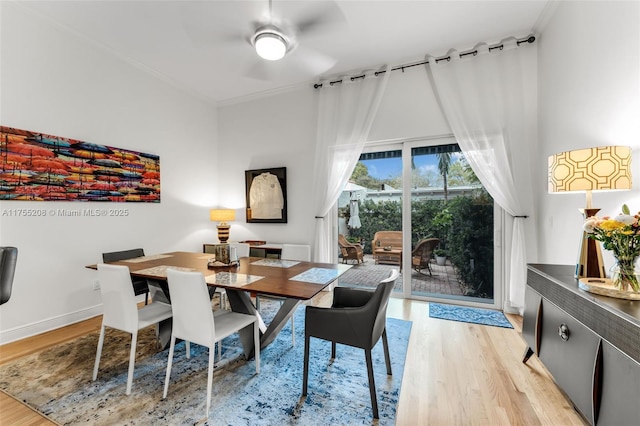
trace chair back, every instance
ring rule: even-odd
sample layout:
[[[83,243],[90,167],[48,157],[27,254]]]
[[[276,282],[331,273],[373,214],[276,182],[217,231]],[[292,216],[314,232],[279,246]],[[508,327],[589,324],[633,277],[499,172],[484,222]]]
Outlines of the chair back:
[[[211,348],[213,344],[215,335],[214,320],[211,303],[206,283],[202,273],[167,269],[167,278],[173,313],[173,323],[172,336]]]
[[[352,244],[348,242],[348,241],[344,235],[343,234],[339,234],[338,237],[338,241],[339,245],[341,248],[348,247],[352,246]]]
[[[423,260],[428,260],[431,256],[436,247],[439,245],[440,240],[437,238],[428,238],[420,241],[419,242],[416,247],[412,252],[412,256],[419,257]]]
[[[127,266],[120,265],[98,264],[97,266],[103,305],[103,324],[121,330],[129,332],[134,332],[138,330],[138,310],[129,269]]]
[[[283,243],[281,255],[281,259],[290,260],[307,261],[311,261],[310,245],[284,244]]]
[[[399,276],[399,269],[392,269],[390,276],[379,283],[369,303],[372,303],[377,306],[377,311],[372,330],[372,344],[376,343],[382,334],[386,326],[386,314],[389,298],[395,284],[395,282]]]
[[[0,247],[0,305],[5,303],[10,299],[15,270],[17,262],[17,257],[18,251],[16,247],[10,247],[6,246],[4,247]]]
[[[244,257],[249,257],[250,255],[250,245],[247,243],[239,243],[235,242],[237,243],[229,243],[229,245],[236,248],[236,252],[238,259]]]
[[[144,250],[141,248],[132,249],[128,250],[112,252],[102,253],[103,262],[111,262],[140,257],[144,257]]]

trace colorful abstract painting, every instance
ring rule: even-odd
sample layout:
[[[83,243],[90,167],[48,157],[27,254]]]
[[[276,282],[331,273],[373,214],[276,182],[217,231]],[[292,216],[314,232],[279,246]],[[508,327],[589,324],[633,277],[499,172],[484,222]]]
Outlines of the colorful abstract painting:
[[[49,201],[149,202],[160,202],[160,159],[157,155],[138,152],[24,130],[0,126],[0,200]]]

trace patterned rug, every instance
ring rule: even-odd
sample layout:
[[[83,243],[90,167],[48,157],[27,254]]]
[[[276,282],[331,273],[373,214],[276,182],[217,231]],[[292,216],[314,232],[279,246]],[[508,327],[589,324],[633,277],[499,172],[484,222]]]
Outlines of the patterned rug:
[[[301,399],[304,340],[304,307],[299,307],[295,315],[296,344],[292,347],[290,325],[286,326],[273,343],[261,352],[261,372],[256,376],[254,361],[245,361],[237,335],[223,340],[223,359],[217,363],[213,381],[212,405],[209,417],[205,417],[206,382],[208,349],[191,344],[192,357],[186,360],[184,342],[177,344],[167,399],[162,398],[168,350],[158,351],[155,345],[155,330],[151,327],[140,331],[132,392],[130,396],[125,395],[130,335],[114,330],[107,329],[98,379],[93,383],[91,377],[98,336],[97,332],[0,366],[0,387],[61,424],[124,425],[165,425],[208,424],[243,425],[292,424],[296,425],[337,424],[372,424],[372,415],[363,350],[338,345],[336,360],[330,362],[330,343],[312,338],[308,397]],[[394,424],[411,324],[407,321],[387,319],[387,327],[393,375],[387,377],[381,342],[372,350],[381,426]],[[265,320],[274,314],[279,304],[265,301],[262,306]]]
[[[445,304],[433,303],[429,303],[429,316],[434,318],[486,325],[507,328],[514,328],[508,320],[502,312],[488,309],[465,307]]]

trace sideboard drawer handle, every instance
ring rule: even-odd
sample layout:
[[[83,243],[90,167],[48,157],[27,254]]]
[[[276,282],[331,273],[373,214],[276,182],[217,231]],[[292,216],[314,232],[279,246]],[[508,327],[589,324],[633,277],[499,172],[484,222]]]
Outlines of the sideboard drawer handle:
[[[566,324],[562,323],[559,327],[558,330],[558,334],[563,341],[568,341],[568,340],[570,336],[570,332],[568,327]]]

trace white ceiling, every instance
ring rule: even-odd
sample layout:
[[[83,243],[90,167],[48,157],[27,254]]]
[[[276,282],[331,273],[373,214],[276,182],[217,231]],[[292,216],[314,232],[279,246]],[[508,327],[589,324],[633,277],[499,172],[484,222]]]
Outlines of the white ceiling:
[[[323,12],[331,16],[324,25],[310,28],[311,32],[299,34],[297,47],[279,62],[268,62],[259,58],[247,40],[253,32],[255,22],[268,19],[269,0],[149,1],[52,1],[20,1],[23,6],[127,60],[187,91],[211,102],[223,102],[253,94],[317,80],[320,75],[330,76],[344,72],[376,67],[381,64],[396,65],[419,61],[428,53],[436,56],[445,55],[449,47],[467,51],[479,42],[495,43],[508,36],[522,37],[535,32],[549,0],[457,1],[415,1],[305,0],[290,1],[273,0],[273,17],[285,26],[302,22]]]

